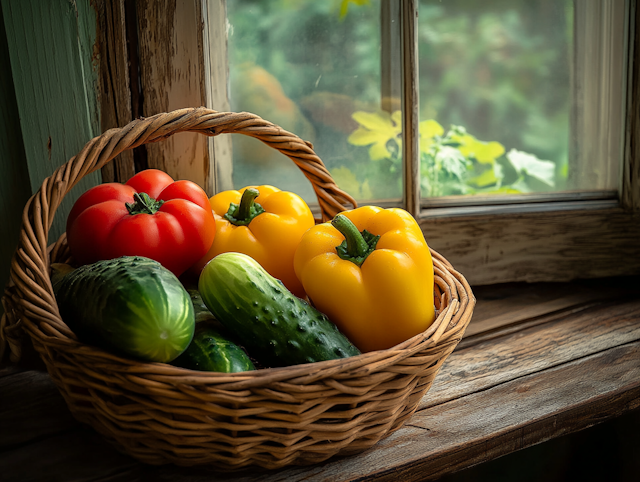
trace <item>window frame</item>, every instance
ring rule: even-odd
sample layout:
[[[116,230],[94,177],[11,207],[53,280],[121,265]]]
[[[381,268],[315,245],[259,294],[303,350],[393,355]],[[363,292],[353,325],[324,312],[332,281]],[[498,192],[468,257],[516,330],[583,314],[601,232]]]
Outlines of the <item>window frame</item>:
[[[640,273],[640,147],[638,65],[639,37],[636,27],[639,15],[634,2],[627,2],[627,33],[629,41],[624,127],[624,151],[619,192],[598,191],[573,194],[569,196],[546,194],[530,197],[525,201],[516,197],[505,197],[484,205],[478,205],[478,198],[461,206],[443,200],[427,202],[419,197],[419,182],[413,183],[419,173],[416,63],[417,29],[417,0],[401,0],[403,69],[416,74],[403,76],[404,133],[408,136],[403,143],[404,159],[414,159],[404,167],[405,191],[403,206],[416,217],[431,247],[442,254],[474,285],[519,281],[567,281],[572,279],[630,275]],[[228,110],[226,48],[228,29],[225,0],[191,0],[175,4],[173,29],[167,37],[174,45],[188,37],[192,45],[199,45],[188,53],[199,66],[199,94],[193,97],[171,98],[169,104],[183,107],[204,105],[215,110]],[[208,139],[207,153],[198,169],[204,173],[203,185],[209,194],[229,187],[230,175],[227,165],[230,154],[230,139],[220,136]],[[157,49],[152,58],[144,58],[145,49],[140,49],[141,71],[160,64],[181,70],[170,49]],[[137,8],[138,18],[145,18],[145,29],[153,28],[144,9],[152,7],[151,2],[140,1]],[[181,164],[180,153],[172,153],[176,156],[175,167]],[[182,81],[180,75],[173,75],[174,84]],[[217,39],[215,49],[209,39]],[[146,90],[154,86],[142,85]]]

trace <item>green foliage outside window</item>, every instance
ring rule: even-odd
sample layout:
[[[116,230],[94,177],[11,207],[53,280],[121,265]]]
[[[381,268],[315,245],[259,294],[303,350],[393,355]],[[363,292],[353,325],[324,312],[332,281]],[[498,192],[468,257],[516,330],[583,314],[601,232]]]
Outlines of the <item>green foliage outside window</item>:
[[[572,0],[421,0],[419,19],[420,119],[421,179],[422,196],[467,194],[541,192],[565,189],[568,153],[570,89],[569,81],[572,28]],[[380,0],[363,0],[236,0],[228,3],[231,110],[254,112],[313,143],[314,149],[327,166],[338,184],[360,201],[402,197],[401,126],[398,113],[381,113]],[[315,197],[307,182],[285,156],[262,149],[257,140],[234,138],[234,184],[238,187],[264,181],[297,192],[310,201]]]
[[[512,194],[549,190],[555,188],[555,166],[553,162],[538,159],[535,155],[512,149],[506,153],[504,146],[496,141],[484,142],[469,134],[464,127],[454,125],[447,131],[434,119],[419,122],[421,188],[423,196],[434,196],[507,193]],[[392,173],[400,170],[402,162],[401,155],[402,148],[401,111],[390,114],[383,112],[372,113],[359,111],[352,114],[359,126],[348,138],[349,143],[356,146],[367,146],[370,162],[383,164]],[[336,177],[347,182],[358,191],[363,189],[352,185],[355,177],[350,175],[348,169],[341,168],[335,173]]]

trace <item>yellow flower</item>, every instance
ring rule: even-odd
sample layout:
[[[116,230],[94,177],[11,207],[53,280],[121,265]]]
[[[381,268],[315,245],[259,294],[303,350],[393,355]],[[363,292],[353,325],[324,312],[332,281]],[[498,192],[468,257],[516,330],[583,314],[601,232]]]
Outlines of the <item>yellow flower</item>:
[[[370,146],[369,153],[370,159],[374,161],[381,160],[392,156],[387,147],[388,142],[393,140],[398,146],[399,151],[401,147],[402,118],[400,110],[391,114],[384,111],[373,113],[358,111],[351,116],[361,125],[348,137],[348,142],[357,146]]]

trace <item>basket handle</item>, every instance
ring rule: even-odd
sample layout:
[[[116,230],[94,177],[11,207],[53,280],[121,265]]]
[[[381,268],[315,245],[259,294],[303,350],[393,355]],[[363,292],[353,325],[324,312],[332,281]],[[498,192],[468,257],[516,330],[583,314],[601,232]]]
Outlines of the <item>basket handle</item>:
[[[219,112],[201,107],[182,109],[134,120],[124,127],[111,129],[89,141],[79,153],[57,169],[28,201],[23,211],[22,226],[18,246],[11,263],[11,282],[17,294],[12,295],[7,288],[2,302],[8,304],[10,300],[19,305],[5,311],[0,329],[0,359],[7,343],[11,351],[13,361],[20,356],[19,336],[16,329],[23,318],[23,326],[38,337],[56,332],[75,340],[75,336],[61,320],[49,276],[49,258],[48,235],[56,210],[64,197],[84,176],[101,168],[122,152],[148,143],[161,141],[179,132],[196,132],[210,136],[225,134],[241,134],[256,138],[290,158],[311,183],[318,200],[323,221],[331,219],[339,212],[351,207],[357,207],[356,201],[350,195],[338,188],[321,159],[314,152],[311,143],[304,141],[297,136],[254,114],[248,113]],[[40,320],[39,327],[35,326],[28,320]],[[25,317],[14,316],[24,310]]]

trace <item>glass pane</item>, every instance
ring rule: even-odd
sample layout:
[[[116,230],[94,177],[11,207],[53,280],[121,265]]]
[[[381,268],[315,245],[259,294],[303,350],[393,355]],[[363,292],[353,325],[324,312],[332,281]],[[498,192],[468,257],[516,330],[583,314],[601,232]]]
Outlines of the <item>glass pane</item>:
[[[252,112],[313,143],[315,151],[327,166],[339,186],[359,200],[402,197],[399,145],[399,117],[388,112],[381,113],[381,1],[347,1],[288,0],[266,1],[235,0],[227,3],[230,28],[229,34],[230,94],[232,110]],[[316,200],[311,186],[291,160],[260,142],[245,136],[233,136],[233,184],[238,188],[252,184],[271,184],[282,189],[297,192],[309,202]],[[399,85],[400,71],[396,69],[393,82]],[[400,102],[385,100],[385,105],[395,104],[396,109]]]
[[[594,189],[603,187],[594,185],[572,185],[568,181],[570,150],[570,127],[572,103],[573,0],[489,0],[481,2],[473,0],[420,0],[419,28],[421,191],[423,197],[477,194],[512,194],[549,192],[570,189]]]

